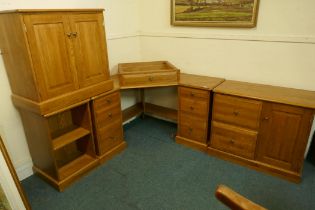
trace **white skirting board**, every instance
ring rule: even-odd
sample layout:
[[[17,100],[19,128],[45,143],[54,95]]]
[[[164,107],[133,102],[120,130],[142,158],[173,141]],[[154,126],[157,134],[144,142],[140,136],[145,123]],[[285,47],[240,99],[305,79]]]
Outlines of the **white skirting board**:
[[[305,159],[309,151],[312,141],[313,138],[315,133],[315,115],[314,117],[311,130],[307,146],[305,152],[304,157]]]

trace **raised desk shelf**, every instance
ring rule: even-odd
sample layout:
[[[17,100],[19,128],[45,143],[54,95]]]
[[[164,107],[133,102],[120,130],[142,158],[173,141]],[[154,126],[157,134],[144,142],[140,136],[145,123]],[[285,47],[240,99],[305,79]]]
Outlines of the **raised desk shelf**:
[[[122,63],[118,65],[118,72],[120,84],[120,89],[141,88],[149,87],[170,86],[174,86],[178,84],[179,76],[179,70],[173,65],[167,61],[155,61],[153,62],[146,62],[126,63]]]
[[[75,141],[76,141],[81,138],[90,134],[90,131],[84,128],[80,127],[79,127],[75,129],[58,137],[54,139],[53,140],[53,149],[56,150],[57,150]]]

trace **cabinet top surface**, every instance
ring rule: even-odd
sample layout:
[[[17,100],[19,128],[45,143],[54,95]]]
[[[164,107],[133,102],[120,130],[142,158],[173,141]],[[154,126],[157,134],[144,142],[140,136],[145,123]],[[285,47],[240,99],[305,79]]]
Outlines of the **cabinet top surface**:
[[[219,78],[213,77],[204,76],[189,74],[181,73],[180,76],[179,85],[184,86],[195,88],[203,89],[207,90],[211,90],[213,89],[222,83],[224,80],[223,78]]]
[[[87,9],[22,9],[8,10],[0,11],[0,15],[2,13],[34,13],[51,12],[100,12],[104,11],[104,9],[96,8],[91,8]]]
[[[226,80],[220,85],[215,88],[213,92],[219,93],[249,98],[267,101],[286,104],[291,105],[315,109],[315,91],[311,91],[282,87],[267,85],[250,83],[237,81]]]

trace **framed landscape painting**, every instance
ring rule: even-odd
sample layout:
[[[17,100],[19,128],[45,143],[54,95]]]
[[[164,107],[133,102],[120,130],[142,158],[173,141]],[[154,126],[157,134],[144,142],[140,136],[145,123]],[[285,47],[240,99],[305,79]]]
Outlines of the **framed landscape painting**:
[[[171,24],[178,26],[202,26],[225,27],[256,27],[259,0],[171,0]]]

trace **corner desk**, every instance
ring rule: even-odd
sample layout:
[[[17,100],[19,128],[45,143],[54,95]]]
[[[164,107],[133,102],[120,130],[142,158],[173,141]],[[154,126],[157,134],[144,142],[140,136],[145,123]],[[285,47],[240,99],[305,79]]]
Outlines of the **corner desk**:
[[[289,88],[227,80],[217,78],[181,73],[178,83],[178,110],[171,109],[144,102],[143,97],[141,102],[123,111],[123,122],[144,113],[177,122],[178,128],[176,142],[209,154],[216,157],[226,160],[291,181],[297,183],[301,181],[304,156],[310,134],[310,130],[314,119],[315,109],[315,92]],[[119,89],[119,80],[116,74],[113,78],[115,88]]]

